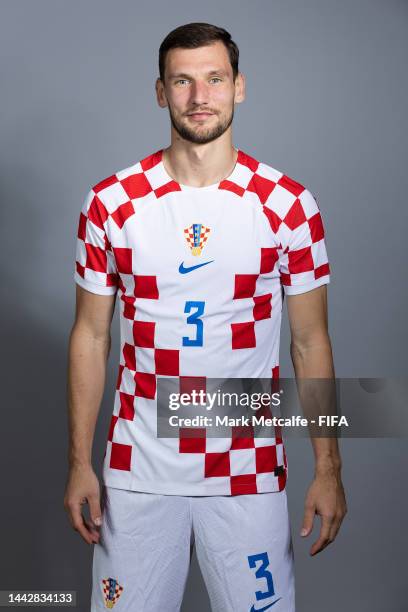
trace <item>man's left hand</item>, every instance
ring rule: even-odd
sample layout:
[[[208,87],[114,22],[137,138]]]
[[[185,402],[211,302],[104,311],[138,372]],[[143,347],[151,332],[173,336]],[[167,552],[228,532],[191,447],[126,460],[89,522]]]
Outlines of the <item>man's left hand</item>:
[[[310,535],[313,529],[313,523],[315,514],[321,515],[321,526],[318,540],[313,544],[310,550],[310,555],[312,556],[320,552],[331,543],[335,540],[341,524],[347,511],[347,507],[344,490],[341,479],[340,470],[331,466],[317,466],[315,477],[308,490],[305,501],[305,507],[304,518],[301,533],[302,538]]]

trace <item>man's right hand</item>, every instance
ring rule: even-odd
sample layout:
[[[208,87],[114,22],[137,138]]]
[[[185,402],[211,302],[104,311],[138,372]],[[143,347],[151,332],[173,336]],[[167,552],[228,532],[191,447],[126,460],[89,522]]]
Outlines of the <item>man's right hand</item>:
[[[100,535],[99,530],[102,520],[102,516],[100,500],[100,487],[98,479],[91,466],[70,466],[64,498],[64,506],[68,514],[69,519],[73,528],[78,531],[84,540],[89,544],[98,543]],[[91,521],[86,520],[82,513],[81,507],[88,502]]]

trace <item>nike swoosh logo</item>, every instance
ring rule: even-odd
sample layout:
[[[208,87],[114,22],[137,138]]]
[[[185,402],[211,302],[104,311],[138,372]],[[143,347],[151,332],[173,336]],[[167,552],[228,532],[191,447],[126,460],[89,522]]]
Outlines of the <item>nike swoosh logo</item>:
[[[184,262],[181,263],[179,267],[179,271],[181,274],[185,274],[190,272],[201,267],[206,265],[210,263],[215,260],[211,260],[206,262],[195,265],[190,267],[186,267],[184,266]]]
[[[262,612],[268,609],[274,605],[283,598],[281,598],[281,597],[279,598],[270,604],[264,607],[260,608],[255,608],[253,604],[250,611],[251,612]]]

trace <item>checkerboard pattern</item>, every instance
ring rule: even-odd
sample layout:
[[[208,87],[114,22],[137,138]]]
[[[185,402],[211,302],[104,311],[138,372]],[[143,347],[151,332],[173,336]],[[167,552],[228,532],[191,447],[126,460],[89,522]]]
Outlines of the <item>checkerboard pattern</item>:
[[[255,435],[254,426],[231,426],[231,441],[228,449],[221,452],[212,452],[206,433],[206,428],[180,428],[179,449],[180,453],[199,453],[203,454],[204,472],[204,477],[212,479],[221,477],[229,479],[229,483],[231,495],[259,493],[257,479],[265,474],[274,480],[275,489],[280,491],[285,487],[287,471],[287,461],[280,428],[275,426],[275,438],[260,438]],[[180,393],[191,393],[192,389],[198,391],[206,391],[205,379],[198,380],[183,376],[180,380]],[[279,384],[279,367],[275,367],[272,372],[271,393],[276,390]],[[257,411],[256,417],[272,418],[272,412],[269,406],[264,406]]]
[[[271,378],[271,392],[279,386],[279,336],[283,296],[299,294],[331,282],[322,218],[316,199],[309,190],[282,173],[239,150],[236,164],[231,174],[212,189],[185,189],[169,176],[163,163],[163,149],[131,166],[96,184],[88,193],[82,207],[78,226],[75,279],[79,285],[93,293],[113,296],[117,291],[120,298],[121,349],[113,410],[104,458],[104,483],[121,488],[179,494],[241,494],[283,490],[286,484],[287,460],[281,433],[277,427],[270,438],[258,438],[252,428],[231,427],[231,438],[222,441],[207,436],[205,428],[193,429],[180,428],[178,439],[157,439],[157,377],[178,377],[181,392],[193,384],[205,388],[210,377]],[[205,343],[189,348],[181,343],[186,331],[186,300],[197,300],[197,294],[209,313],[204,320]],[[202,223],[205,230],[202,253],[192,261],[212,260],[197,273],[180,275],[177,267],[188,258],[191,245],[186,237],[193,223]]]

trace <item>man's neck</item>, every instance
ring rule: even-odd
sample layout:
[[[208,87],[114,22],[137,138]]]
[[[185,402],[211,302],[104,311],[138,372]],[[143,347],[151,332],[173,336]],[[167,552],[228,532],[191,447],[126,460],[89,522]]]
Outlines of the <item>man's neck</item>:
[[[184,142],[181,144],[175,143],[163,150],[163,161],[166,171],[174,180],[180,184],[196,187],[203,187],[220,182],[231,174],[236,164],[238,152],[230,142],[225,143],[215,141],[206,145],[198,145]]]

